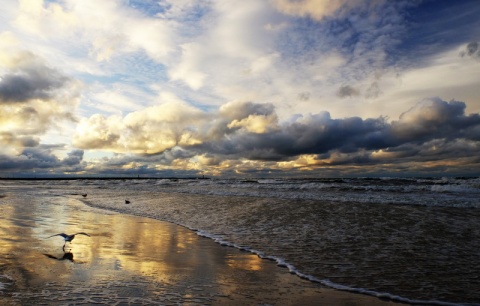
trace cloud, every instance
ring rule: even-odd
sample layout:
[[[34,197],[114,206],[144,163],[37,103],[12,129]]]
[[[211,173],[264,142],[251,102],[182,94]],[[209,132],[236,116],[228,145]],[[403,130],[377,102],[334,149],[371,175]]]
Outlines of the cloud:
[[[40,58],[32,53],[18,48],[15,44],[12,36],[2,35],[13,39],[0,42],[0,143],[3,147],[3,152],[9,152],[13,154],[20,154],[24,148],[31,148],[39,145],[41,137],[50,129],[58,126],[66,121],[75,122],[75,117],[74,113],[78,103],[79,83],[53,68]]]
[[[84,151],[82,150],[74,150],[70,152],[69,152],[66,158],[63,159],[63,164],[68,166],[72,166],[80,164],[82,162],[84,154]]]
[[[474,41],[467,44],[464,50],[463,49],[460,54],[462,57],[469,56],[467,57],[478,58],[476,59],[480,58],[480,46],[479,42]]]
[[[9,72],[1,76],[0,83],[0,103],[20,103],[35,99],[46,100],[50,100],[56,96],[56,90],[61,89],[68,82],[68,78],[54,69],[48,67],[32,54],[28,52],[23,52],[11,59],[16,63]]]
[[[343,85],[345,86],[341,86],[337,92],[337,96],[341,98],[356,96],[357,96],[361,93],[358,90],[353,87],[349,85]]]
[[[293,0],[274,0],[273,2],[276,8],[283,13],[290,15],[303,17],[307,16],[312,18],[316,20],[321,20],[325,17],[331,16],[340,11],[344,10],[348,10],[360,5],[364,4],[364,1],[332,0],[299,0],[301,1]]]
[[[206,121],[207,115],[192,107],[185,104],[180,104],[173,102],[168,102],[160,105],[148,107],[142,110],[130,113],[124,117],[116,116],[106,117],[98,114],[83,120],[78,125],[76,134],[73,137],[73,142],[76,147],[84,149],[95,149],[110,150],[116,152],[132,152],[140,154],[155,154],[172,148],[176,146],[187,146],[201,141],[198,137],[198,125]]]
[[[95,171],[93,155],[109,156],[101,170],[130,171],[171,171],[182,168],[192,171],[212,171],[216,173],[247,173],[249,168],[277,171],[358,165],[377,166],[381,163],[412,162],[416,155],[420,160],[433,161],[436,152],[447,159],[454,158],[449,148],[464,148],[462,152],[476,152],[478,141],[478,88],[479,70],[475,65],[480,53],[474,30],[451,40],[473,20],[478,5],[455,6],[452,22],[437,14],[428,21],[424,12],[438,12],[426,3],[409,1],[285,0],[208,1],[202,2],[167,0],[158,2],[132,1],[29,1],[7,2],[7,11],[0,12],[2,28],[12,32],[0,34],[0,153],[18,157],[49,142],[72,143],[77,149],[86,150],[85,158],[93,161],[85,170]],[[81,116],[72,139],[62,124],[74,121]],[[83,159],[78,151],[64,158],[73,164]],[[417,104],[421,97],[442,96],[425,100]],[[470,16],[463,26],[461,16]],[[412,27],[412,17],[419,27]],[[74,78],[82,80],[83,88]],[[425,27],[434,23],[440,27]],[[85,166],[83,161],[74,167]]]
[[[447,102],[437,98],[428,99],[424,100],[400,116],[399,120],[392,122],[392,134],[400,141],[428,141],[432,139],[448,138],[446,139],[465,138],[471,140],[478,140],[478,130],[480,122],[480,118],[479,114],[473,114],[465,117],[465,110],[466,106],[464,102],[454,101]]]
[[[74,172],[81,171],[83,167],[80,166],[83,158],[83,151],[75,150],[71,151],[65,159],[59,159],[52,151],[53,148],[41,145],[37,147],[26,148],[19,154],[14,156],[0,153],[0,171],[8,173],[33,175],[37,172],[43,174],[50,173],[54,174],[59,173]]]
[[[69,0],[58,2],[51,2],[20,0],[16,24],[26,31],[45,37],[53,37],[67,39],[74,41],[79,39],[89,46],[90,55],[99,61],[106,61],[119,54],[133,52],[139,50],[146,52],[150,57],[161,62],[165,60],[167,56],[174,48],[172,37],[174,30],[173,26],[164,19],[148,17],[118,1],[99,1],[86,0],[81,2]]]
[[[30,146],[15,156],[2,152],[3,161],[0,167],[4,171],[35,169],[39,172],[60,171],[67,173],[108,173],[112,175],[138,174],[172,176],[191,176],[200,173],[214,175],[233,175],[237,173],[257,175],[270,173],[296,175],[321,171],[325,174],[360,174],[358,168],[365,174],[400,170],[423,173],[429,169],[437,173],[451,171],[448,165],[466,173],[480,163],[480,159],[474,157],[480,154],[480,114],[465,115],[466,104],[459,101],[444,101],[439,98],[425,99],[405,112],[396,120],[389,122],[384,118],[363,119],[358,117],[335,119],[327,112],[305,115],[296,115],[290,121],[274,122],[275,129],[256,130],[250,124],[250,118],[275,119],[275,109],[273,105],[237,101],[228,103],[218,112],[211,114],[180,104],[167,102],[143,111],[137,111],[123,117],[118,116],[102,117],[95,116],[82,121],[74,137],[75,143],[81,150],[72,150],[62,160],[51,153],[59,148],[36,144],[35,139],[16,139],[11,135],[1,135],[14,141],[32,142]],[[85,162],[83,149],[112,151],[120,153],[101,160]],[[141,126],[141,122],[148,122],[148,127]]]
[[[208,77],[206,73],[199,71],[198,67],[205,56],[203,53],[204,50],[198,44],[194,43],[191,43],[182,45],[182,59],[180,63],[173,69],[171,69],[169,73],[172,80],[181,80],[183,81],[194,90],[198,90],[203,86],[205,78]]]
[[[181,152],[191,152],[184,156],[207,156],[217,164],[227,160],[236,159],[263,162],[272,161],[279,162],[293,160],[305,155],[314,155],[324,161],[318,164],[375,163],[381,159],[412,158],[418,155],[423,145],[436,142],[444,147],[453,142],[462,143],[471,147],[473,151],[478,149],[480,118],[478,114],[465,115],[465,103],[457,101],[446,102],[437,97],[420,102],[414,107],[402,114],[398,120],[388,123],[384,117],[364,119],[357,117],[333,119],[328,112],[306,115],[297,115],[292,121],[279,122],[273,105],[248,102],[232,102],[223,106],[216,114],[210,115],[199,110],[173,104],[164,104],[146,111],[132,113],[124,118],[114,117],[105,118],[93,117],[83,122],[74,138],[77,146],[86,149],[109,149],[119,152],[132,152],[162,155],[177,149]]]

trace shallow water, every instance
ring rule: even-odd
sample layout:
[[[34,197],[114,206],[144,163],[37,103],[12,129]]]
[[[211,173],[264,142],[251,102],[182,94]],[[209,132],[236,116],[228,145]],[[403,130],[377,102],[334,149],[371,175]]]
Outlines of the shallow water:
[[[88,207],[73,197],[53,196],[40,192],[36,189],[21,189],[14,191],[1,190],[0,210],[0,305],[90,305],[94,304],[111,305],[231,305],[259,304],[282,305],[315,305],[322,301],[344,305],[372,304],[377,305],[392,304],[355,295],[342,295],[313,283],[299,279],[269,261],[263,260],[254,254],[220,246],[209,239],[200,237],[190,230],[173,224],[147,218],[128,216]],[[46,238],[59,232],[74,233],[80,231],[90,233],[91,237],[79,235],[62,251],[63,239],[58,236]]]
[[[173,222],[194,230],[201,235],[212,238],[223,244],[250,251],[263,257],[270,258],[299,276],[335,288],[390,298],[394,300],[413,303],[418,302],[437,304],[441,302],[462,303],[480,303],[480,212],[474,197],[478,181],[472,181],[439,185],[445,190],[470,190],[468,195],[458,196],[455,203],[453,193],[438,193],[438,187],[433,188],[435,192],[424,193],[426,186],[437,186],[430,182],[422,184],[420,196],[422,204],[430,198],[432,205],[400,204],[403,195],[399,190],[414,188],[402,181],[402,186],[391,186],[392,180],[382,185],[362,186],[363,190],[374,189],[383,194],[387,190],[393,189],[388,198],[398,200],[393,204],[379,201],[370,203],[366,200],[380,198],[378,194],[363,194],[363,201],[344,200],[353,189],[346,190],[338,201],[322,199],[318,200],[312,199],[317,190],[306,196],[297,196],[298,188],[284,196],[279,194],[293,188],[274,182],[274,186],[250,188],[250,192],[258,192],[256,196],[247,192],[242,183],[232,186],[218,184],[215,189],[212,182],[172,182],[144,180],[129,181],[102,181],[56,182],[42,183],[42,193],[49,195],[61,195],[83,200],[89,205]],[[80,193],[88,193],[88,198],[82,199]],[[469,205],[461,204],[466,197]],[[132,204],[125,204],[125,199],[129,199]],[[335,186],[334,193],[341,192]],[[258,191],[266,189],[265,194]]]
[[[227,244],[231,243],[241,248],[254,250],[261,255],[277,258],[278,262],[292,264],[291,269],[300,275],[306,274],[317,280],[329,280],[338,284],[401,296],[413,300],[461,302],[479,302],[480,229],[479,225],[480,211],[474,209],[463,211],[452,208],[435,208],[419,206],[400,206],[370,205],[362,203],[329,203],[310,201],[232,197],[159,194],[154,195],[137,193],[132,199],[133,207],[122,204],[114,205],[106,199],[93,196],[88,202],[92,205],[96,205],[172,221],[200,230],[205,234]]]

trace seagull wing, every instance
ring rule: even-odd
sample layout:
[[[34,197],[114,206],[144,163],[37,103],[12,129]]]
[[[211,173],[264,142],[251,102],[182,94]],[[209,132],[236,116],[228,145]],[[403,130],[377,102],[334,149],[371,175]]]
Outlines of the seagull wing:
[[[55,234],[51,236],[45,238],[45,239],[50,238],[56,236],[63,236],[61,237],[65,238],[69,236],[64,233],[58,233],[60,234]]]
[[[80,235],[78,234],[82,235],[85,235],[91,237],[90,235],[84,232],[80,232],[73,235]]]

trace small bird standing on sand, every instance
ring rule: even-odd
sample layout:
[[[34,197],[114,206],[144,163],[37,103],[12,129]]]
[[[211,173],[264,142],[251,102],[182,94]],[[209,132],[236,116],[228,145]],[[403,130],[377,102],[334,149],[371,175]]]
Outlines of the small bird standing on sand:
[[[82,232],[78,232],[80,233],[77,233],[70,235],[63,233],[56,234],[48,237],[45,239],[50,238],[56,236],[61,236],[63,237],[65,242],[63,248],[62,247],[63,251],[65,248],[66,242],[71,242],[75,237],[75,235],[80,235],[78,234],[89,236],[90,238],[90,235],[86,233]]]
[[[125,200],[125,204],[130,204],[131,202],[129,200]]]

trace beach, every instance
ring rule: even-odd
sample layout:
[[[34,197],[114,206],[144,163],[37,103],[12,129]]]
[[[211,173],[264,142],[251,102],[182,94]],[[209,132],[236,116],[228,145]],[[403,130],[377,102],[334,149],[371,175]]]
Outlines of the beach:
[[[1,190],[0,207],[0,305],[220,305],[395,305],[393,301],[386,301],[370,296],[335,290],[298,277],[271,260],[263,259],[254,254],[218,244],[182,226],[149,218],[128,215],[90,207],[81,202],[81,195],[58,196],[32,189],[27,192],[11,188]],[[69,233],[86,232],[92,236],[79,235],[62,250],[64,242],[60,236],[48,237],[61,232]]]
[[[105,179],[51,180],[2,180],[0,186],[1,226],[0,288],[3,304],[26,305],[39,301],[48,305],[101,303],[111,305],[135,304],[230,305],[379,305],[398,303],[424,305],[479,305],[480,229],[479,178],[439,179],[399,179],[383,178],[379,179],[283,179],[270,180],[204,179]],[[62,250],[64,242],[61,236],[47,237],[63,232],[69,234],[84,232],[92,236],[79,235]]]

